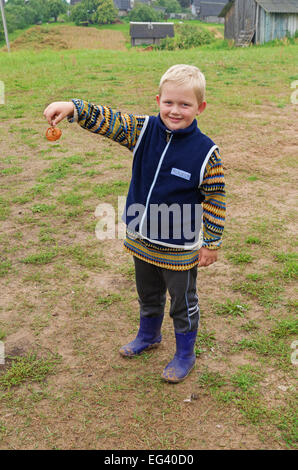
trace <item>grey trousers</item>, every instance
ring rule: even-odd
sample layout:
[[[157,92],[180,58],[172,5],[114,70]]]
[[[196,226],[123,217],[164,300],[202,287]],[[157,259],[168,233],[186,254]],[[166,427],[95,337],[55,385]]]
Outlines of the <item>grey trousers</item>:
[[[170,310],[170,316],[173,320],[175,331],[181,333],[192,331],[198,328],[199,322],[200,314],[196,284],[197,274],[197,266],[185,271],[175,271],[159,267],[143,261],[138,258],[134,257],[135,269],[136,285],[139,298],[140,310],[140,316],[158,316],[164,314],[164,310],[166,301],[166,292],[169,292],[171,301]]]

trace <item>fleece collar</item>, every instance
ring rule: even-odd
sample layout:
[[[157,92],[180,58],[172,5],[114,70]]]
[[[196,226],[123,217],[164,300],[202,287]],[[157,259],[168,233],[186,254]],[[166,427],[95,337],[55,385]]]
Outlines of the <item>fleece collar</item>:
[[[166,127],[160,117],[160,114],[158,114],[157,118],[157,122],[160,128],[163,132],[168,134],[170,133],[175,136],[182,136],[193,133],[196,129],[198,129],[197,121],[195,118],[193,121],[190,125],[186,128],[175,130],[171,130]]]

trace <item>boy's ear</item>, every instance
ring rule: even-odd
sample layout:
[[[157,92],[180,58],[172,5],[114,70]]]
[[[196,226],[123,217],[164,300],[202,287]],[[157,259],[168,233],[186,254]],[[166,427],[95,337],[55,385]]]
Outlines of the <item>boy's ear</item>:
[[[198,111],[197,115],[201,114],[206,108],[207,104],[206,101],[203,101],[199,107],[198,106]]]
[[[160,105],[160,96],[158,95],[156,95],[156,100],[159,107]]]

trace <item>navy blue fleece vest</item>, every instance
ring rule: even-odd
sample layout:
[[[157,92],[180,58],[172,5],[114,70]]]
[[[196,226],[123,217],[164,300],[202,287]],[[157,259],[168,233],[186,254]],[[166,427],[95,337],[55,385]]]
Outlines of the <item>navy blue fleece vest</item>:
[[[213,142],[199,130],[196,120],[187,128],[174,131],[170,131],[166,128],[158,115],[148,117],[135,148],[131,181],[127,198],[123,219],[130,231],[139,235],[155,244],[188,249],[195,247],[198,241],[202,216],[202,210],[201,203],[204,198],[199,189],[206,165],[212,152],[217,148]]]

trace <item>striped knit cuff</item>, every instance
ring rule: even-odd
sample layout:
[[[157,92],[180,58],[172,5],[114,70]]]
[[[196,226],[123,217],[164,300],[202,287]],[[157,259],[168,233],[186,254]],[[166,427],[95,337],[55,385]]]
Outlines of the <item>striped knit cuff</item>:
[[[211,250],[217,250],[221,248],[219,244],[215,245],[216,244],[210,244],[204,243],[203,242],[202,247],[207,248]]]
[[[74,105],[74,112],[72,117],[67,117],[69,123],[73,123],[76,122],[77,124],[78,120],[78,113],[77,108],[73,99],[72,101]]]

